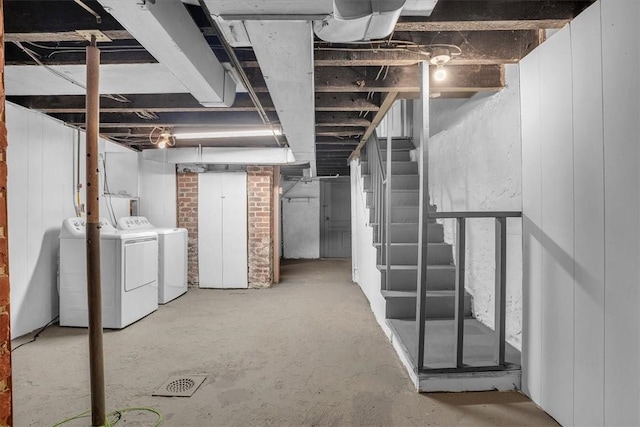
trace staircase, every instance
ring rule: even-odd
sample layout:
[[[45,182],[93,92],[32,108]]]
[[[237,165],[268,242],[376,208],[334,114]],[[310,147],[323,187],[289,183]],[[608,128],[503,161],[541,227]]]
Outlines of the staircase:
[[[382,233],[384,225],[377,222],[381,216],[377,211],[373,169],[380,164],[376,156],[361,156],[360,167],[364,191],[366,195],[366,206],[369,210],[369,224],[373,230],[373,246],[377,249],[378,268],[381,277],[380,292],[385,299],[387,324],[393,333],[392,340],[399,341],[402,360],[408,360],[411,365],[408,369],[420,391],[449,391],[507,389],[520,388],[520,352],[507,344],[507,355],[513,369],[499,371],[467,372],[454,372],[450,369],[454,352],[453,320],[455,316],[455,295],[456,273],[452,245],[444,241],[443,225],[430,218],[427,226],[428,243],[425,340],[424,367],[431,370],[417,373],[415,358],[417,353],[416,312],[418,261],[419,193],[420,178],[417,162],[411,160],[411,152],[414,148],[411,139],[394,139],[392,143],[390,210],[390,263],[388,280]],[[472,297],[466,290],[464,294],[465,339],[464,346],[465,364],[472,367],[483,367],[493,358],[492,347],[493,331],[475,319],[472,312]],[[386,140],[379,140],[382,168],[387,169]],[[429,205],[430,212],[436,212],[436,206]]]
[[[416,316],[418,244],[419,184],[418,163],[410,160],[410,150],[414,149],[412,142],[407,139],[395,139],[393,143],[392,162],[391,217],[391,245],[390,258],[391,268],[388,288],[381,291],[386,301],[387,319],[415,320]],[[455,267],[453,260],[452,246],[444,241],[443,226],[432,220],[428,225],[428,264],[427,268],[429,279],[426,303],[427,319],[454,319],[455,285]],[[374,245],[380,255],[382,239],[380,237],[381,226],[375,222],[376,214],[373,204],[373,190],[368,162],[361,162],[361,170],[363,175],[364,189],[367,194],[367,206],[370,210],[370,224],[374,229]],[[472,303],[470,294],[465,293],[465,317],[472,317],[471,310]],[[386,265],[378,265],[382,275],[382,284],[386,282]],[[386,141],[381,141],[382,154],[386,164]],[[430,206],[430,210],[435,211],[435,206]]]

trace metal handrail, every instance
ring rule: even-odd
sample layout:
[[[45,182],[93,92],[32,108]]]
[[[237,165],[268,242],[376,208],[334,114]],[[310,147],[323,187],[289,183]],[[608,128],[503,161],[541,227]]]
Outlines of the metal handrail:
[[[418,368],[420,372],[434,372],[438,371],[459,372],[479,371],[490,369],[504,369],[508,365],[505,360],[506,350],[506,246],[506,234],[507,218],[522,218],[522,212],[516,211],[472,211],[468,212],[437,212],[429,213],[428,218],[433,219],[455,219],[457,223],[456,236],[457,240],[456,266],[454,327],[456,339],[455,344],[455,367],[443,369],[441,368],[433,369],[425,368],[421,362]],[[463,364],[464,330],[464,303],[465,281],[466,231],[466,219],[494,218],[496,222],[495,235],[495,261],[496,265],[495,284],[495,300],[494,339],[494,366],[472,367]],[[418,354],[424,354],[424,348],[418,348]],[[426,303],[418,306],[424,311]],[[424,342],[418,345],[424,347]],[[421,313],[423,318],[425,313]]]
[[[430,212],[428,217],[434,219],[444,219],[467,218],[499,218],[497,217],[513,218],[522,217],[522,212],[518,211],[470,211],[466,212],[460,211],[454,211],[452,212]]]
[[[382,152],[378,138],[376,133],[374,132],[366,143],[365,148],[369,166],[369,173],[371,181],[373,204],[375,209],[374,214],[374,219],[377,226],[376,240],[380,243],[378,255],[378,265],[384,265],[385,279],[382,285],[383,290],[389,290],[390,272],[391,268],[390,261],[391,246],[390,237],[390,220],[391,160],[391,154],[392,142],[388,141],[386,150],[388,158],[386,169],[382,157]]]
[[[377,154],[377,159],[380,172],[381,170],[382,178],[382,184],[386,183],[386,173],[385,169],[383,165],[381,151],[379,141],[377,137],[374,133],[373,138],[375,147]]]

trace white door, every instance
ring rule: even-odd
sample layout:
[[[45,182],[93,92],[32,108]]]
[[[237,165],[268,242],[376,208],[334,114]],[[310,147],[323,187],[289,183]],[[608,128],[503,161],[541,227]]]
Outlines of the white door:
[[[248,288],[247,241],[247,218],[246,173],[200,173],[199,177],[198,200],[198,242],[199,284],[200,288]]]

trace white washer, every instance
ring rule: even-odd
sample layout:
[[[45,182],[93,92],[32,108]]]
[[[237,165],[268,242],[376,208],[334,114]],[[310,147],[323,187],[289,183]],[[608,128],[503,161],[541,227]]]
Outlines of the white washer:
[[[101,219],[101,275],[103,328],[121,329],[155,311],[158,307],[157,299],[158,267],[158,238],[156,233],[150,230],[131,233],[116,230],[107,220]],[[88,327],[85,219],[79,218],[69,218],[64,221],[60,234],[60,282],[59,286],[60,308],[60,326]]]
[[[181,228],[157,228],[152,225],[146,217],[136,216],[119,218],[117,226],[119,230],[130,231],[150,230],[158,233],[159,249],[159,271],[158,294],[158,301],[161,305],[167,303],[187,292],[188,284],[187,280],[188,252],[188,234],[187,229]]]

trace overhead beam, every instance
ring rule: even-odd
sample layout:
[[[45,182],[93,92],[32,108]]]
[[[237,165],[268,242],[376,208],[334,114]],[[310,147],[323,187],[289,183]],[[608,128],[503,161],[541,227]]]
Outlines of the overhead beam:
[[[315,89],[317,93],[334,92],[354,92],[358,93],[379,92],[419,92],[418,66],[406,66],[404,67],[390,67],[385,77],[385,70],[380,71],[380,67],[320,67],[315,70]],[[436,92],[471,92],[500,90],[504,85],[502,70],[500,65],[476,65],[474,66],[450,66],[451,71],[445,85],[438,86]],[[259,74],[259,70],[248,69],[248,74],[252,75],[252,82],[257,92],[266,92],[266,87]]]
[[[576,16],[595,1],[593,0],[584,0],[578,1],[566,0],[562,1],[546,0],[521,0],[515,1],[493,0],[439,0],[429,17],[402,17],[399,22],[424,21],[430,22],[453,21],[496,21],[566,19],[570,19]]]
[[[112,98],[103,96],[100,100],[100,109],[102,113],[132,113],[137,111],[160,112],[192,112],[205,111],[234,112],[255,111],[255,106],[247,94],[243,93],[237,95],[233,105],[229,107],[204,107],[188,93],[172,93],[168,94],[126,94],[123,103]],[[84,113],[85,97],[76,95],[63,96],[57,95],[55,96],[16,96],[10,97],[10,101],[26,107],[46,113]],[[264,93],[259,95],[260,100],[266,111],[276,111],[268,94]]]
[[[461,49],[460,55],[453,56],[451,63],[462,65],[501,64],[516,63],[532,50],[539,45],[538,30],[516,30],[512,31],[488,31],[410,32],[394,32],[393,40],[409,43],[415,47],[398,45],[390,47],[380,46],[375,48],[367,47],[351,47],[321,46],[316,48],[314,64],[318,67],[343,66],[394,66],[413,65],[428,58],[429,46],[435,44],[455,45]]]
[[[342,137],[359,136],[363,134],[366,127],[361,127],[361,128],[350,126],[352,127],[344,127],[346,126],[336,127],[326,126],[316,123],[316,136],[337,137]]]
[[[371,121],[365,118],[361,118],[354,114],[344,113],[316,113],[316,126],[341,127],[366,127],[370,125]]]
[[[368,93],[315,93],[315,110],[319,112],[326,111],[377,111],[379,108],[379,96],[375,95],[370,97]]]
[[[171,127],[177,126],[188,127],[205,127],[254,126],[264,126],[259,116],[256,112],[216,112],[170,113],[157,113],[159,119],[148,120],[129,113],[102,113],[100,116],[100,129],[110,127],[114,128],[141,127],[152,127],[156,126]],[[84,114],[52,114],[52,116],[72,125],[82,126],[84,122]],[[273,123],[277,122],[276,114],[268,113]]]
[[[5,38],[5,42],[84,42],[87,40],[76,31],[61,31],[59,32],[34,32],[12,33],[6,34]],[[130,40],[135,38],[127,31],[123,29],[121,30],[107,30],[101,32],[111,40]]]
[[[108,97],[101,97],[101,113],[122,113],[139,111],[160,112],[178,112],[219,111],[223,112],[246,111],[255,111],[255,107],[249,96],[244,93],[238,93],[232,107],[203,107],[189,93],[174,93],[172,94],[129,94],[125,96],[126,102],[120,102]],[[85,98],[81,95],[59,96],[14,96],[9,98],[10,101],[28,108],[47,113],[82,113],[85,109]],[[368,94],[360,93],[347,94],[343,93],[322,93],[316,95],[316,111],[324,112],[341,111],[349,112],[370,111],[377,111],[380,107],[374,102],[378,97],[369,98]],[[266,93],[259,93],[258,97],[266,111],[275,111],[270,96]]]
[[[525,30],[558,29],[563,27],[570,22],[570,19],[549,19],[527,20],[522,19],[520,20],[473,21],[443,21],[439,22],[425,21],[413,21],[398,22],[395,27],[395,32],[428,32],[451,31],[504,31]]]

